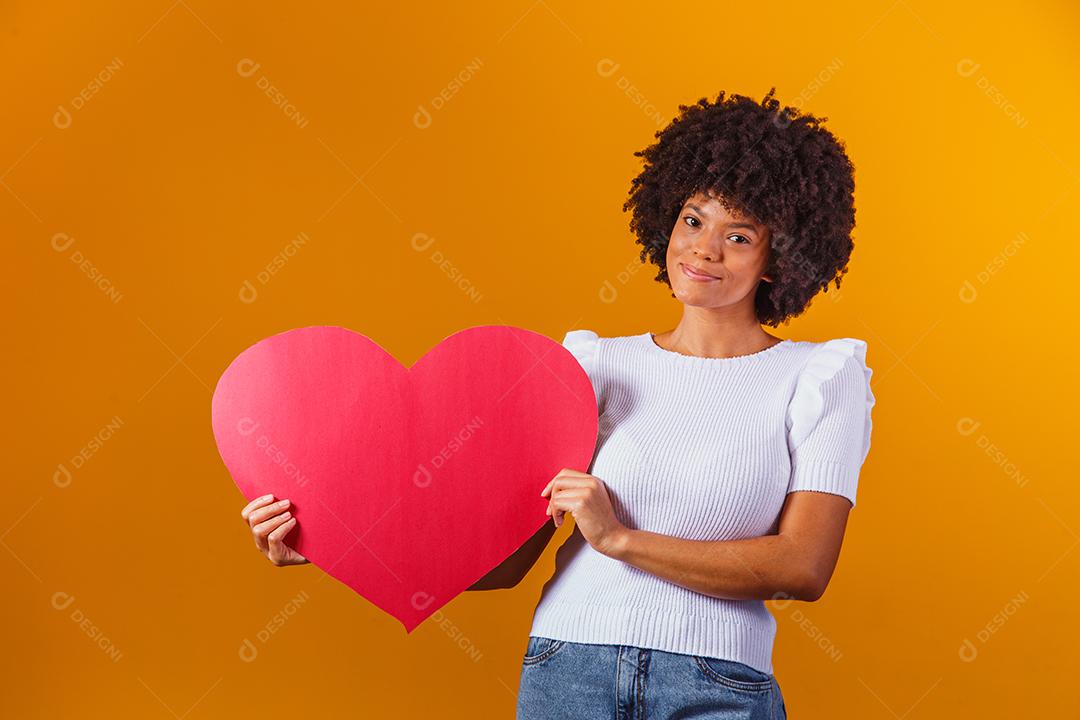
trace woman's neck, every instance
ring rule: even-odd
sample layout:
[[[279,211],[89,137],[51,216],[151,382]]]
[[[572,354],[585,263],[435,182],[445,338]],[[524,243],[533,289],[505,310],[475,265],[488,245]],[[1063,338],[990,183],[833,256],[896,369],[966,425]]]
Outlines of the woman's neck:
[[[674,329],[653,335],[655,342],[662,348],[683,354],[704,357],[731,357],[750,354],[765,349],[783,340],[783,339],[769,334],[758,324],[737,326],[727,322],[692,320],[684,317]]]

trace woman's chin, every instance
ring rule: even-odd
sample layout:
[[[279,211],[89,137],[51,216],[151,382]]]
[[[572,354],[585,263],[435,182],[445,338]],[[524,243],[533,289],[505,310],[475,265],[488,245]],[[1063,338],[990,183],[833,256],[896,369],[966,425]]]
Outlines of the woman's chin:
[[[699,307],[711,307],[723,304],[720,294],[715,292],[711,292],[699,287],[689,287],[677,285],[673,289],[676,298],[686,305]]]

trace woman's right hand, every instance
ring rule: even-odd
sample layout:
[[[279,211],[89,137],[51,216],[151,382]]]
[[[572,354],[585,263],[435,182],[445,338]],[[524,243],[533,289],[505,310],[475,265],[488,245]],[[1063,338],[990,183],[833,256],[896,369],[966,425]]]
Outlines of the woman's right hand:
[[[243,508],[241,515],[252,531],[256,546],[276,566],[303,564],[309,561],[284,543],[284,538],[296,525],[296,519],[288,510],[290,502],[287,498],[274,503],[274,496],[270,494],[254,499]]]

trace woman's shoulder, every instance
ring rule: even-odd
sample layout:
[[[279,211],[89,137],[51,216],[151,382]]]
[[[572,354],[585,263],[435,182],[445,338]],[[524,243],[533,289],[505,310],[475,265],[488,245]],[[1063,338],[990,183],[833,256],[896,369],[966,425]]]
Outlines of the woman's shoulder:
[[[600,340],[598,333],[589,329],[576,329],[567,331],[562,342],[563,346],[573,354],[582,366],[588,368],[595,356]]]
[[[799,367],[791,405],[794,415],[811,419],[821,414],[824,402],[823,385],[835,379],[853,393],[865,393],[868,408],[873,406],[874,399],[870,386],[873,370],[866,364],[867,341],[852,337],[841,337],[818,342],[812,341],[800,341],[806,352],[805,359]]]
[[[564,345],[569,344],[580,345],[590,343],[597,343],[600,339],[598,333],[590,329],[574,329],[566,332],[563,341]]]
[[[807,364],[837,370],[851,358],[865,367],[868,345],[864,339],[852,337],[838,337],[819,341],[791,341],[797,346],[802,346],[807,359]]]
[[[601,346],[640,342],[645,335],[616,335],[610,336],[602,335],[591,329],[575,329],[566,332],[562,344],[577,355],[594,355]]]
[[[598,357],[602,354],[613,352],[619,356],[621,346],[641,343],[646,335],[601,335],[595,330],[584,328],[567,331],[562,343],[579,361],[587,370],[598,363]]]
[[[866,363],[867,342],[861,338],[841,337],[818,342],[804,342],[808,352],[806,361],[801,366],[789,406],[789,423],[792,447],[799,447],[810,434],[826,411],[830,402],[839,407],[852,408],[860,404],[864,410],[858,411],[863,417],[866,429],[860,458],[864,459],[869,449],[869,436],[872,425],[871,412],[877,401],[871,386],[873,371]],[[829,392],[824,389],[827,383],[833,388]],[[854,502],[853,494],[849,497]]]

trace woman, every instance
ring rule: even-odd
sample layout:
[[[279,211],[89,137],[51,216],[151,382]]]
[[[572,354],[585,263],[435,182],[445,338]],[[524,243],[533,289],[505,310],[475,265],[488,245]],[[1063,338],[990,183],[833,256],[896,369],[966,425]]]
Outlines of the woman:
[[[562,470],[542,492],[554,521],[470,589],[512,588],[531,568],[568,512],[576,526],[556,555],[556,568],[537,605],[521,671],[517,718],[786,718],[785,704],[770,663],[776,624],[763,602],[769,599],[814,601],[821,597],[836,565],[861,466],[870,449],[872,395],[864,340],[846,337],[820,342],[784,340],[765,331],[801,314],[819,291],[840,283],[854,244],[853,169],[841,143],[815,118],[779,104],[771,90],[760,104],[738,94],[686,106],[641,155],[645,163],[626,204],[642,255],[660,269],[656,276],[684,306],[680,322],[670,331],[604,338],[591,330],[571,330],[563,341],[589,375],[598,399],[601,431],[589,472]],[[296,522],[271,498],[253,501],[243,511],[260,547],[276,565],[305,561],[281,541]]]

